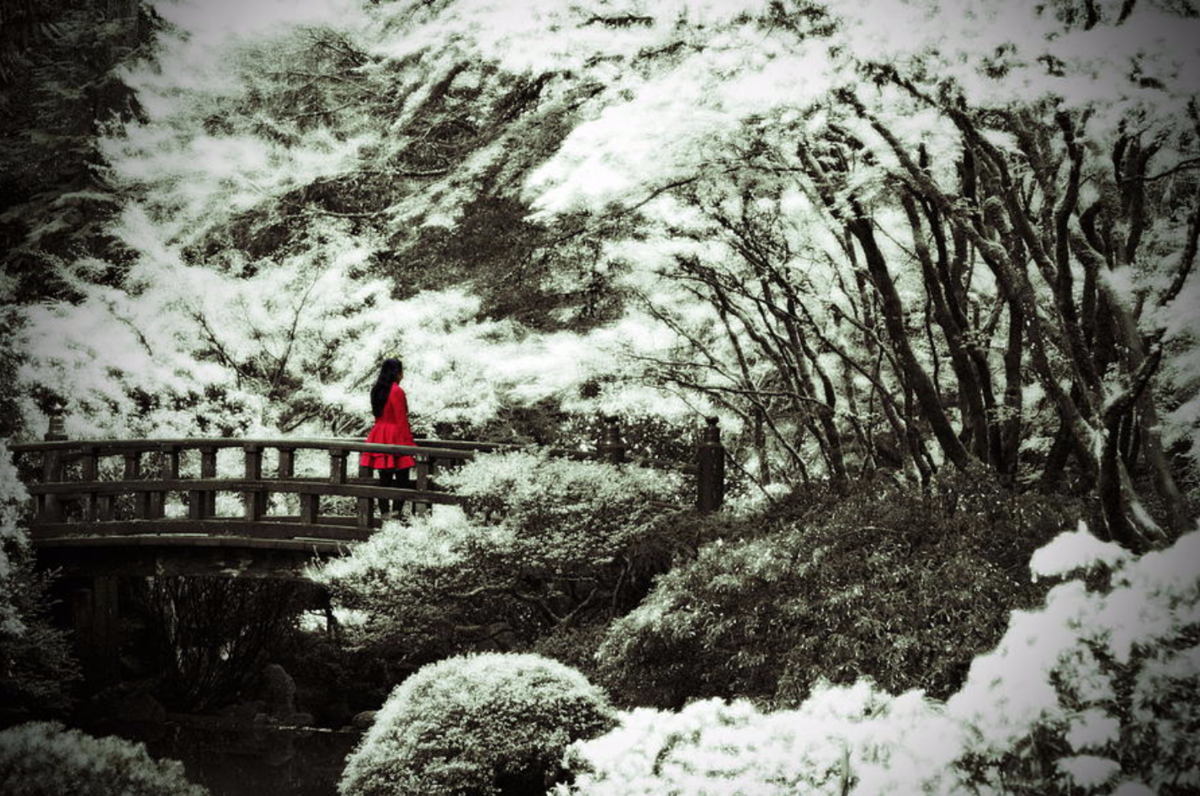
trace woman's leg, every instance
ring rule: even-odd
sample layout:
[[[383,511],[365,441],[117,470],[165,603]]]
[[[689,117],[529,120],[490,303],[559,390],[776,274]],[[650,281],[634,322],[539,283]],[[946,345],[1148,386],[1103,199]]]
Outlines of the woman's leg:
[[[389,487],[393,485],[397,471],[393,469],[379,469],[378,472],[381,487]],[[391,504],[387,498],[380,498],[377,502],[381,516],[388,513]]]

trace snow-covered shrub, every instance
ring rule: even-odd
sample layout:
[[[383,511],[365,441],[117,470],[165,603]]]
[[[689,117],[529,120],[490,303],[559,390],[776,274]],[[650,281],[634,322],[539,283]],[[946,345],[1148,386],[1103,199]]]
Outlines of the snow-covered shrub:
[[[856,792],[919,792],[904,787],[913,783],[905,772],[912,767],[914,749],[907,743],[918,737],[946,769],[953,760],[957,728],[917,691],[893,698],[864,681],[852,687],[819,686],[800,709],[763,713],[745,699],[727,703],[717,700],[697,701],[676,713],[640,708],[620,715],[621,726],[606,735],[571,746],[567,762],[578,777],[573,784],[558,787],[558,796],[654,796],[668,792],[685,796],[726,796],[731,793],[764,796],[820,795],[842,796],[853,783],[860,787]],[[941,777],[933,776],[929,784],[940,785]]]
[[[436,659],[467,647],[464,629],[503,616],[512,598],[505,596],[510,580],[493,560],[506,557],[512,543],[511,533],[503,527],[482,525],[451,508],[436,507],[430,515],[411,517],[406,524],[389,523],[346,556],[333,559],[312,573],[314,579],[328,587],[335,605],[361,612],[366,618],[359,628],[346,628],[362,642],[380,649],[395,648],[423,660]]]
[[[480,457],[443,478],[453,491],[464,498],[467,513],[494,517],[515,530],[514,552],[525,561],[535,561],[550,571],[563,571],[608,562],[630,545],[651,520],[663,512],[663,503],[679,498],[683,480],[674,473],[646,468],[593,461],[577,461],[524,452],[513,452]]]
[[[385,655],[389,647],[412,661],[429,661],[470,650],[495,648],[495,643],[522,649],[554,633],[609,621],[614,612],[629,610],[646,594],[652,576],[666,569],[685,527],[665,520],[671,511],[663,506],[679,485],[679,477],[638,467],[557,459],[521,452],[483,456],[438,478],[465,501],[465,512],[454,507],[438,507],[430,516],[409,518],[405,525],[388,525],[345,558],[330,562],[314,576],[328,585],[338,605],[365,611],[371,617],[359,632]]]
[[[621,715],[621,726],[606,735],[572,746],[567,756],[577,780],[557,792],[574,796],[628,796],[671,792],[682,796],[847,793],[862,796],[896,793],[977,794],[1145,795],[1195,793],[1200,785],[1200,752],[1194,741],[1200,706],[1200,530],[1185,535],[1170,548],[1137,558],[1115,545],[1098,541],[1083,528],[1061,535],[1036,553],[1030,566],[1039,577],[1086,574],[1053,587],[1039,610],[1015,611],[996,649],[974,658],[966,684],[943,704],[931,702],[918,690],[891,697],[863,680],[848,688],[819,685],[797,709],[762,713],[745,702],[697,701],[675,714],[640,708]]]
[[[425,667],[396,688],[347,765],[339,789],[343,796],[477,796],[537,792],[554,782],[567,744],[591,737],[611,728],[613,712],[603,693],[577,672],[556,662],[533,655],[483,654],[453,658]]]
[[[1009,494],[990,479],[955,475],[939,485],[931,497],[874,481],[839,495],[831,493],[783,503],[776,513],[727,520],[729,536],[702,547],[696,558],[667,572],[639,607],[613,624],[599,651],[602,679],[620,702],[676,708],[691,698],[746,697],[794,707],[821,678],[847,685],[866,675],[893,694],[915,687],[943,699],[962,684],[972,657],[1000,639],[1010,609],[1034,605],[1039,591],[1024,568],[1035,547],[1071,521],[1066,508],[1037,497]]]
[[[1014,611],[1007,632],[995,650],[974,660],[965,686],[947,702],[948,714],[969,727],[962,766],[977,780],[1015,794],[1185,793],[1200,790],[1200,747],[1195,742],[1200,716],[1200,530],[1187,533],[1167,549],[1135,557],[1115,545],[1098,541],[1082,526],[1039,551],[1031,564],[1037,575],[1054,577],[1090,571],[1090,578],[1065,580],[1050,591],[1040,611]]]
[[[54,722],[31,722],[0,732],[0,791],[8,796],[114,796],[205,796],[208,790],[185,779],[182,763],[170,760],[153,760],[142,745],[114,737],[96,738]]]

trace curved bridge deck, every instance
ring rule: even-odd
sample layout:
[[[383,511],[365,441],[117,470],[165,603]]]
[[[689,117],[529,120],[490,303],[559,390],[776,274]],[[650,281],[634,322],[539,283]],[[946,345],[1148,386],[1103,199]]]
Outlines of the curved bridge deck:
[[[421,440],[414,446],[380,445],[345,439],[201,439],[69,440],[49,433],[45,442],[10,446],[37,507],[29,532],[39,556],[60,564],[73,556],[100,564],[117,549],[125,551],[132,570],[143,571],[136,559],[153,557],[161,573],[168,551],[177,558],[195,550],[197,558],[209,558],[222,573],[250,570],[221,564],[238,550],[239,561],[274,550],[290,559],[339,554],[383,525],[377,511],[379,499],[404,504],[410,512],[425,513],[435,504],[458,504],[460,499],[438,487],[436,476],[485,452],[512,450],[519,446],[469,441]],[[714,417],[698,443],[696,463],[643,462],[685,470],[697,476],[697,505],[705,511],[719,507],[723,494],[723,451]],[[357,467],[357,453],[380,452],[415,457],[408,488],[382,487],[370,468]],[[551,450],[552,455],[622,462],[628,457],[615,419],[610,417],[593,451]]]
[[[477,442],[418,440],[416,446],[375,445],[346,439],[266,439],[66,440],[60,417],[54,416],[45,442],[9,446],[36,505],[29,531],[40,566],[61,569],[57,586],[62,587],[87,680],[101,686],[118,678],[118,581],[125,576],[192,576],[305,578],[307,568],[322,557],[342,554],[383,525],[377,511],[378,500],[401,501],[410,512],[425,513],[435,504],[457,504],[460,498],[439,488],[437,474],[474,458],[478,453],[518,447]],[[713,417],[698,444],[696,464],[641,462],[685,470],[696,475],[698,508],[715,510],[722,502],[724,453]],[[409,489],[382,487],[368,467],[350,472],[350,456],[366,451],[412,455],[416,460]],[[595,451],[550,451],[554,455],[621,462],[627,459],[615,419],[610,417]]]

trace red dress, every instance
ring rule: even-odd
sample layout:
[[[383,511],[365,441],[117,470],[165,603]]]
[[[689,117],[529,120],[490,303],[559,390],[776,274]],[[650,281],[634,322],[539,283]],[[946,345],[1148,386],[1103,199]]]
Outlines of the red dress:
[[[398,383],[394,383],[381,416],[377,419],[366,440],[366,443],[404,445],[411,446],[415,444],[409,423],[406,395]],[[403,469],[413,467],[416,463],[412,455],[396,456],[387,453],[363,452],[360,458],[360,465],[377,469]]]

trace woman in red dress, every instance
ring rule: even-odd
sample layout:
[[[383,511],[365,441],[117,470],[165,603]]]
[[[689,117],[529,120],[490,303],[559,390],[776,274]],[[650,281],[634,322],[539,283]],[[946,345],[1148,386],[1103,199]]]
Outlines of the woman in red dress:
[[[400,360],[393,358],[384,359],[377,381],[370,393],[372,411],[376,420],[366,439],[367,443],[402,445],[411,446],[415,444],[409,423],[406,394],[399,384],[403,374],[403,367]],[[386,487],[409,488],[409,469],[415,465],[415,459],[409,455],[396,456],[388,453],[364,452],[360,458],[360,465],[378,470],[381,485]],[[394,504],[395,511],[389,515],[389,500],[380,498],[378,502],[381,515],[395,517],[399,515],[402,501],[396,500]]]

